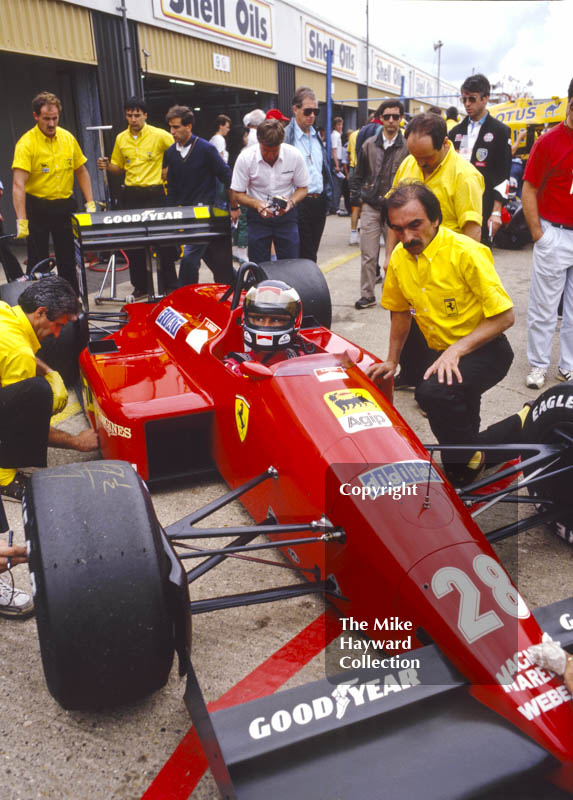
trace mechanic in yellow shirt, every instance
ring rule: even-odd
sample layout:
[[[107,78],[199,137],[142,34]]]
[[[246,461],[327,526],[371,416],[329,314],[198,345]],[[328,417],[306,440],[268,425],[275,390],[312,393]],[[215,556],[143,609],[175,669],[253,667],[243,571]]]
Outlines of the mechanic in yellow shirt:
[[[447,137],[446,124],[442,117],[432,113],[418,114],[409,122],[404,135],[408,144],[409,155],[400,165],[394,179],[394,187],[403,181],[420,181],[426,184],[438,198],[441,208],[444,226],[452,230],[463,233],[479,242],[481,238],[482,212],[482,198],[485,187],[483,177],[473,165],[458,155]],[[425,361],[425,344],[415,322],[404,347],[400,364],[401,372],[397,380],[397,387],[414,385],[412,373],[417,374],[419,364]],[[392,230],[388,229],[386,239],[386,251],[384,269],[386,269],[391,254],[398,240]]]
[[[23,135],[16,144],[13,163],[13,203],[17,218],[18,238],[27,238],[28,262],[27,268],[28,274],[35,264],[49,256],[49,237],[52,236],[59,275],[65,278],[77,292],[78,286],[76,273],[74,242],[71,223],[71,215],[77,209],[73,195],[74,175],[84,196],[86,210],[95,211],[90,176],[85,166],[86,160],[75,137],[69,132],[58,125],[62,106],[61,101],[52,93],[42,92],[33,99],[32,106],[36,126]]]
[[[413,182],[392,190],[385,200],[389,226],[399,241],[390,259],[381,304],[392,312],[389,348],[385,361],[370,368],[368,374],[372,379],[394,375],[409,331],[413,312],[428,345],[427,358],[415,380],[415,398],[426,413],[431,427],[439,443],[452,445],[479,442],[479,432],[481,395],[504,378],[514,357],[511,347],[503,332],[514,323],[513,305],[496,272],[489,248],[443,226],[439,201],[425,184]],[[469,465],[467,452],[465,465],[442,453],[442,460],[451,480],[463,484],[479,463]]]
[[[117,136],[111,158],[100,157],[97,162],[99,168],[120,175],[125,173],[121,202],[123,209],[137,209],[152,208],[165,205],[165,193],[162,181],[163,154],[173,143],[173,137],[165,130],[147,124],[147,107],[143,98],[131,97],[125,102],[124,109],[128,128]],[[136,298],[148,294],[145,250],[129,251],[130,263],[130,278],[134,288],[133,294]],[[171,261],[171,273],[165,260],[162,256],[162,266],[163,278],[173,289],[177,283],[174,266]]]
[[[19,467],[45,467],[48,445],[85,452],[96,449],[98,445],[96,434],[90,430],[75,435],[50,427],[50,417],[64,408],[67,402],[67,391],[60,375],[35,356],[43,340],[50,336],[57,337],[65,323],[77,319],[80,308],[77,296],[65,279],[55,276],[28,283],[14,307],[0,301],[0,496],[10,500],[21,500],[26,481],[25,475],[17,471]]]

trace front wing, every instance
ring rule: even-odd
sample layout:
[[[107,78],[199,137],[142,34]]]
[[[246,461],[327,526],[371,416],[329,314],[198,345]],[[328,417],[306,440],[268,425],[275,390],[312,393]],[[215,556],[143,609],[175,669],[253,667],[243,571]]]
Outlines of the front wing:
[[[419,684],[382,696],[377,688],[362,691],[363,702],[340,703],[336,678],[317,681],[211,714],[210,735],[204,736],[205,727],[199,713],[204,704],[193,674],[188,686],[186,702],[208,758],[213,751],[213,732],[218,740],[226,770],[216,761],[210,765],[223,797],[253,800],[294,797],[300,800],[326,798],[349,800],[374,797],[407,800],[418,796],[431,800],[476,796],[530,772],[556,770],[559,762],[522,732],[472,697],[466,680],[446,660],[433,644],[414,651],[420,657]],[[573,597],[536,610],[534,614],[541,627],[566,648],[573,648],[573,631],[559,622],[573,614]],[[357,678],[359,684],[383,685],[387,670],[362,670]],[[352,679],[346,672],[342,682],[347,686]]]

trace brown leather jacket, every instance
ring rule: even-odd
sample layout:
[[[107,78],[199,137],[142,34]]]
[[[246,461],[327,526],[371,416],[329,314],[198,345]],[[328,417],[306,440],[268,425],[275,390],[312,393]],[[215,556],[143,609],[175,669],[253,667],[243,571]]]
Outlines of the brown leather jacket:
[[[392,144],[385,151],[382,144],[383,128],[378,133],[365,141],[360,151],[357,166],[351,182],[351,194],[353,200],[361,200],[376,208],[380,208],[382,200],[392,185],[395,175],[400,164],[408,154],[407,144],[400,130]]]

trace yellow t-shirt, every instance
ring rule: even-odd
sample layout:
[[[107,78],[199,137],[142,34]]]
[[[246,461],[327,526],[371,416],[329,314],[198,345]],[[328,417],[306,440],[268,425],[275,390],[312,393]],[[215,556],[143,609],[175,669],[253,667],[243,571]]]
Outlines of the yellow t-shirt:
[[[16,144],[12,169],[22,169],[29,173],[25,192],[36,197],[51,200],[69,198],[73,192],[74,172],[87,161],[75,137],[67,130],[57,127],[54,137],[46,137],[36,125],[21,137]]]
[[[347,148],[349,159],[349,167],[352,168],[356,167],[356,142],[359,128],[351,133],[348,139]]]
[[[4,302],[0,301],[0,386],[6,386],[36,376],[36,366],[35,353],[40,349],[40,343],[27,316],[20,306],[11,306]]]
[[[456,120],[450,119],[446,119],[447,132],[449,133],[452,128],[459,124],[460,123]]]
[[[416,320],[430,348],[441,351],[473,331],[483,319],[502,313],[513,306],[495,269],[491,249],[464,235],[440,226],[435,237],[419,256],[410,255],[400,242],[393,251],[386,275],[381,302],[382,306],[392,311],[415,310]]]
[[[125,170],[125,186],[156,186],[162,183],[161,175],[163,158],[163,154],[174,142],[172,135],[165,130],[146,124],[135,139],[128,128],[117,136],[111,158],[111,163]]]
[[[393,186],[397,186],[403,180],[415,180],[425,183],[437,197],[440,203],[443,217],[442,223],[445,227],[455,231],[461,232],[465,224],[470,221],[482,226],[482,197],[485,186],[483,177],[473,165],[457,154],[451,142],[446,156],[427,179],[413,156],[409,155],[400,165],[394,179]]]

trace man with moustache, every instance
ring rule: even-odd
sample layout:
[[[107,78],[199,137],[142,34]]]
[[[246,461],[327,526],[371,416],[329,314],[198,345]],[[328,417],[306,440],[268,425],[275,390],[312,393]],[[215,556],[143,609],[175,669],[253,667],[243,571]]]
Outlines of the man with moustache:
[[[513,304],[496,273],[490,249],[462,234],[449,229],[442,224],[442,212],[436,196],[425,184],[414,182],[397,186],[385,200],[389,227],[399,242],[392,253],[382,295],[382,306],[392,311],[389,347],[386,359],[368,369],[370,378],[387,377],[395,373],[411,324],[411,311],[415,314],[428,348],[425,362],[419,364],[419,373],[415,377],[415,398],[425,412],[438,443],[452,445],[479,442],[481,395],[505,377],[513,359],[513,351],[503,332],[514,323]],[[483,456],[478,450],[467,463],[460,465],[446,458],[442,459],[451,480],[459,484],[467,483],[483,464]]]

